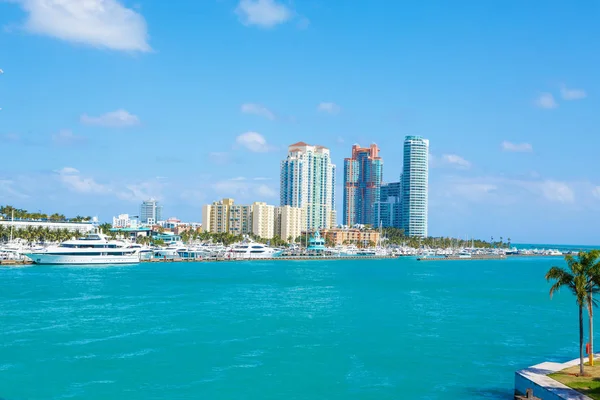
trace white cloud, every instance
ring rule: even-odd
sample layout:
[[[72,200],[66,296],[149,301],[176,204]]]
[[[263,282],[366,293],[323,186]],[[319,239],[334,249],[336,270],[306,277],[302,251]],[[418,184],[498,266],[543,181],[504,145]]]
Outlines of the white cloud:
[[[583,99],[587,97],[587,93],[584,90],[580,89],[570,89],[565,86],[567,85],[561,85],[561,95],[563,99],[568,101],[575,100]]]
[[[271,150],[271,147],[267,143],[266,139],[260,134],[256,132],[247,132],[236,137],[236,143],[241,146],[253,152],[267,152]]]
[[[320,113],[321,112],[332,114],[337,114],[341,111],[341,107],[338,105],[332,102],[322,102],[318,105],[317,109]]]
[[[259,104],[253,103],[246,103],[241,105],[241,112],[247,114],[252,114],[264,117],[271,120],[275,120],[276,118],[275,114],[270,110],[264,106]]]
[[[271,178],[265,177],[256,177],[252,180],[257,181],[267,181],[271,180]]]
[[[596,187],[592,189],[592,193],[595,198],[600,199],[600,186],[596,186]]]
[[[86,114],[81,116],[80,120],[83,124],[92,125],[104,126],[109,127],[127,127],[139,125],[140,121],[138,117],[134,115],[123,109],[120,109],[115,111],[104,114],[98,117],[93,117]]]
[[[240,0],[240,1],[235,11],[245,25],[254,25],[265,28],[270,28],[288,21],[293,17],[293,13],[289,8],[275,0]]]
[[[62,130],[55,134],[51,136],[54,143],[61,145],[67,145],[80,143],[85,141],[85,138],[83,136],[75,135],[72,131],[68,130]]]
[[[124,188],[116,191],[116,196],[121,199],[133,202],[137,202],[146,200],[150,198],[161,199],[161,193],[162,185],[159,181],[163,180],[162,177],[157,177],[157,180],[136,183],[132,184],[126,184]]]
[[[532,152],[533,150],[532,145],[528,143],[513,143],[508,141],[504,141],[501,146],[504,151],[513,152]]]
[[[66,41],[102,48],[124,51],[134,51],[149,52],[151,48],[147,41],[148,37],[146,22],[143,16],[131,9],[124,7],[118,0],[17,0],[28,14],[24,26],[26,30],[32,33],[54,37]]]
[[[575,195],[573,190],[567,183],[549,180],[538,183],[539,188],[546,199],[550,201],[564,203],[573,203],[575,200]]]
[[[553,95],[550,93],[543,93],[536,99],[535,103],[539,108],[548,109],[553,109],[558,107],[558,105],[555,100]]]
[[[464,169],[468,169],[471,167],[471,163],[462,157],[454,154],[444,154],[442,157],[442,161],[446,164],[457,168]]]
[[[102,194],[110,193],[111,189],[108,186],[98,183],[92,178],[87,177],[83,177],[77,169],[70,167],[65,167],[57,171],[59,181],[61,181],[66,188],[75,192],[93,194],[93,193]]]
[[[345,139],[343,137],[339,136],[338,136],[336,140],[338,144],[343,144],[345,143]]]
[[[272,198],[276,197],[279,195],[277,191],[270,187],[264,184],[261,184],[255,188],[255,191],[256,195],[263,197]]]

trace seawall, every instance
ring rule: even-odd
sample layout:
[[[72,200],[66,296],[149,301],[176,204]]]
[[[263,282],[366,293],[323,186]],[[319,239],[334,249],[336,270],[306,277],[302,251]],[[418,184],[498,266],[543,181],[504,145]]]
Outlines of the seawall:
[[[594,400],[589,397],[572,389],[561,383],[547,376],[548,375],[579,364],[579,358],[565,363],[544,362],[516,372],[515,375],[515,395],[520,395],[522,396],[526,394],[527,389],[532,389],[534,396],[542,400]],[[597,358],[600,354],[596,354]]]

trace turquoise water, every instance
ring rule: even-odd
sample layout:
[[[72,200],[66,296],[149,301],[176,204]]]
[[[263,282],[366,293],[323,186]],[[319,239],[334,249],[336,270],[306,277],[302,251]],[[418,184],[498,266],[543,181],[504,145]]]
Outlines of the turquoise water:
[[[574,299],[565,291],[550,301],[544,273],[557,259],[524,258],[511,260],[419,262],[412,259],[372,261],[368,260],[222,263],[157,263],[123,267],[46,267],[0,268],[0,398],[7,400],[30,399],[420,399],[511,398],[514,370],[547,360],[565,360],[577,357],[577,314]]]

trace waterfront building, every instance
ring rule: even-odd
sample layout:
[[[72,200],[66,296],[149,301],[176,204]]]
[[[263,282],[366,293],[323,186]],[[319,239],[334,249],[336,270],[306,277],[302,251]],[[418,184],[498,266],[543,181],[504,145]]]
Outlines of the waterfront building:
[[[236,235],[244,235],[252,233],[252,206],[248,205],[231,205],[229,209],[229,222],[228,229],[229,233]]]
[[[162,220],[162,208],[159,204],[155,199],[150,199],[143,202],[140,209],[140,219],[141,223],[148,225],[153,225]]]
[[[205,232],[218,233],[225,233],[229,232],[230,214],[230,209],[234,204],[234,199],[226,198],[203,207],[203,216],[202,227]]]
[[[203,205],[203,216],[202,229],[207,232],[216,233],[229,233],[235,235],[253,234],[265,239],[270,239],[278,235],[286,241],[290,236],[294,239],[300,235],[305,225],[303,210],[299,208],[289,206],[277,207],[261,202],[256,202],[251,205],[240,205],[234,204],[234,200],[226,198],[208,205]]]
[[[296,238],[302,235],[302,231],[306,229],[306,220],[303,209],[287,205],[285,206],[277,207],[276,210],[275,233],[283,240],[294,242]]]
[[[264,239],[272,239],[275,235],[275,206],[269,205],[263,202],[256,202],[252,204],[252,233],[257,236]]]
[[[364,247],[367,247],[373,244],[377,244],[380,239],[380,235],[379,231],[372,229],[342,228],[336,228],[332,229],[326,229],[321,232],[324,237],[334,246],[351,244],[360,245]]]
[[[383,161],[379,155],[379,149],[377,145],[373,144],[367,148],[363,148],[356,144],[352,146],[352,157],[344,159],[344,186],[343,209],[343,224],[350,226],[357,224],[364,224],[375,226],[378,222],[375,207],[376,203],[380,201],[380,195],[382,180]]]
[[[0,226],[4,226],[8,228],[12,227],[14,230],[32,228],[41,228],[53,230],[63,230],[65,229],[71,232],[79,232],[82,234],[93,232],[96,228],[97,218],[95,218],[89,222],[65,222],[41,220],[4,220],[0,219]]]
[[[401,182],[394,182],[390,183],[384,184],[381,187],[380,197],[374,208],[375,210],[377,225],[385,228],[390,227],[397,228],[401,228],[401,201],[402,197]]]
[[[113,217],[113,221],[112,226],[114,228],[122,228],[131,227],[132,224],[137,225],[137,220],[133,219],[130,218],[129,214],[121,214],[116,217]]]
[[[406,136],[404,143],[403,166],[403,172],[401,180],[402,191],[401,208],[401,226],[406,236],[427,237],[428,221],[428,168],[429,140],[423,138],[419,136]]]
[[[304,209],[307,229],[329,228],[335,220],[335,199],[334,195],[335,177],[335,166],[331,161],[330,150],[322,146],[314,146],[301,142],[289,145],[287,158],[281,162],[280,179],[280,206],[287,205]]]

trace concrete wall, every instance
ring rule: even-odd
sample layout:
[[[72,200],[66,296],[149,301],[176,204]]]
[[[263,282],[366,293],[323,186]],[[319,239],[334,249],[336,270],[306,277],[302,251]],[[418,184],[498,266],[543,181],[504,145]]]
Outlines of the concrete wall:
[[[547,376],[547,375],[579,364],[579,358],[565,363],[558,363],[546,362],[515,372],[515,393],[524,395],[527,389],[533,389],[533,395],[543,400],[592,400],[591,398],[576,391]]]

